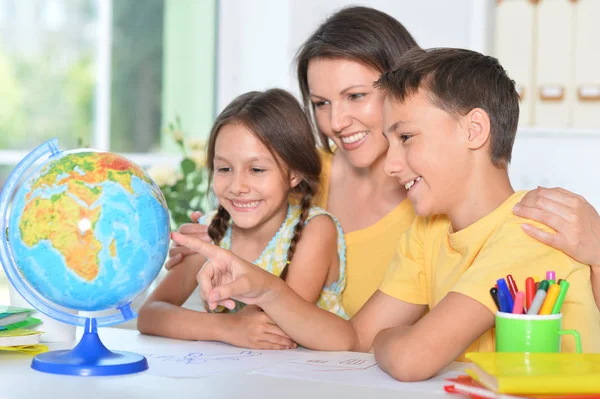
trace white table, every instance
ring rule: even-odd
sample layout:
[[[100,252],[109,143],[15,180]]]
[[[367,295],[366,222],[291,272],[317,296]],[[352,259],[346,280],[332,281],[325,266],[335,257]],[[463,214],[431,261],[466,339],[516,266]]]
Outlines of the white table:
[[[346,399],[359,398],[399,398],[403,397],[416,398],[460,398],[460,396],[445,394],[443,390],[444,380],[436,381],[436,388],[428,392],[412,392],[390,389],[372,388],[334,383],[271,377],[244,372],[238,372],[198,378],[183,378],[161,377],[145,372],[122,376],[100,377],[79,377],[48,374],[30,369],[31,357],[5,352],[0,354],[0,399],[50,398],[75,399],[116,398],[171,398],[178,399],[191,398],[195,399],[208,397],[269,399],[270,398],[335,398],[342,397]],[[182,341],[141,335],[137,331],[113,328],[103,328],[98,332],[103,342],[110,350],[131,350],[133,342],[137,350],[174,343],[182,346]],[[62,349],[73,345],[51,344],[51,349]]]

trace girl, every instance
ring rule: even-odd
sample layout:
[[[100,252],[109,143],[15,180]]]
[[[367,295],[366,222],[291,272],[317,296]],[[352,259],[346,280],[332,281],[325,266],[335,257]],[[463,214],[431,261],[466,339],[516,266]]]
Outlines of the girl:
[[[347,319],[341,300],[341,293],[345,286],[345,245],[341,228],[335,219],[322,209],[312,206],[312,199],[316,195],[321,166],[311,128],[298,102],[289,93],[274,88],[265,92],[252,92],[239,96],[216,118],[208,143],[207,163],[212,173],[214,192],[220,204],[216,213],[204,218],[202,222],[209,223],[208,232],[214,243],[284,279],[295,292],[305,300]],[[293,348],[295,344],[257,307],[236,304],[233,314],[223,312],[215,314],[185,309],[181,306],[197,287],[195,277],[206,261],[201,255],[190,255],[185,258],[180,266],[171,270],[139,311],[138,328],[142,333],[191,340],[220,340],[240,347],[271,349]]]
[[[382,165],[388,146],[382,132],[382,118],[383,96],[372,86],[382,73],[390,70],[407,50],[418,44],[401,23],[389,15],[369,7],[348,7],[330,16],[304,43],[297,54],[297,75],[306,111],[321,139],[322,156],[321,190],[314,203],[337,217],[344,231],[347,248],[347,286],[343,294],[344,308],[352,317],[377,289],[390,262],[399,238],[411,223],[415,215],[404,188],[384,173]],[[559,190],[563,191],[563,196],[571,194],[561,189],[546,190],[548,198],[527,202],[534,192],[525,197],[523,207],[515,212],[519,215],[545,223],[557,231],[552,241],[533,228],[526,231],[539,240],[564,251],[583,263],[600,264],[600,240],[595,232],[600,232],[600,219],[594,209],[582,198],[556,199]],[[170,252],[170,259],[166,266],[169,270],[192,251],[175,245]],[[179,232],[207,240],[206,228],[197,224],[183,225]],[[593,273],[595,289],[600,287],[600,271]],[[538,211],[532,203],[546,205]],[[587,243],[586,247],[569,244],[578,242]],[[590,227],[573,221],[589,221]],[[600,289],[596,289],[598,302],[600,308]],[[570,206],[573,202],[580,207]]]

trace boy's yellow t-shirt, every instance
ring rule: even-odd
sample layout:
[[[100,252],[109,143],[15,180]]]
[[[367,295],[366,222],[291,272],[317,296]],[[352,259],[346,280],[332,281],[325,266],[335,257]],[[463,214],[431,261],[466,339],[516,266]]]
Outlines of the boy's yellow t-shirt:
[[[396,250],[398,241],[402,235],[411,224],[415,216],[410,200],[406,199],[378,222],[364,229],[359,230],[344,234],[346,245],[346,287],[342,295],[344,308],[351,318],[364,304],[378,288]],[[329,191],[330,176],[333,154],[319,150],[322,162],[322,172],[320,178],[320,190],[312,204],[326,209]]]
[[[546,271],[552,270],[556,272],[556,279],[567,279],[570,285],[562,310],[563,315],[562,328],[577,330],[581,336],[583,352],[600,352],[600,313],[594,301],[590,278],[590,267],[574,260],[562,252],[537,241],[524,233],[521,227],[523,223],[535,224],[547,230],[543,225],[515,216],[511,209],[527,193],[523,191],[514,194],[495,210],[472,225],[454,234],[447,216],[440,215],[428,218],[417,217],[399,242],[397,250],[380,287],[382,292],[405,302],[428,305],[430,309],[437,305],[449,292],[457,292],[477,300],[495,313],[497,309],[489,291],[499,279],[511,274],[515,279],[519,290],[524,290],[526,277],[545,278]],[[495,331],[491,328],[469,347],[466,352],[495,351]],[[573,337],[562,337],[562,351],[575,352]],[[459,360],[464,360],[464,353]]]

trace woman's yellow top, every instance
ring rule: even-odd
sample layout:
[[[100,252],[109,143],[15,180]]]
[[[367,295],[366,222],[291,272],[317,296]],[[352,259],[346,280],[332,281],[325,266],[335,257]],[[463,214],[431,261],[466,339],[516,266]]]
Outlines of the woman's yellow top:
[[[376,223],[363,229],[344,234],[346,245],[346,287],[342,295],[344,309],[351,318],[378,288],[396,250],[399,238],[410,225],[415,217],[415,213],[409,200],[405,199],[383,218]],[[320,150],[322,165],[322,172],[320,178],[320,190],[312,205],[327,209],[333,154]]]

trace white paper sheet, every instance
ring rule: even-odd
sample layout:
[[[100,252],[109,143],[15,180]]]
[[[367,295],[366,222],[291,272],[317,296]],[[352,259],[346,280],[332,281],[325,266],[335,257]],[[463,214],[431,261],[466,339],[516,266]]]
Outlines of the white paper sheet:
[[[459,365],[443,370],[438,376],[426,381],[414,383],[403,383],[394,379],[378,367],[372,354],[345,352],[324,352],[302,351],[305,356],[269,367],[254,371],[253,374],[284,378],[302,379],[314,381],[338,383],[342,384],[382,388],[407,390],[417,392],[427,392],[438,391],[442,394],[445,379],[455,377],[462,373],[464,365]]]
[[[302,355],[293,350],[280,351],[244,349],[217,342],[192,342],[184,346],[158,347],[151,352],[146,351],[142,353],[147,358],[149,365],[148,373],[156,376],[187,378],[196,378],[223,373],[249,371],[271,366],[283,362],[293,361]]]
[[[297,352],[303,355],[301,358],[289,361],[290,364],[297,364],[307,366],[304,368],[325,371],[363,370],[376,366],[376,362],[373,355],[369,354],[349,352],[324,352],[310,351],[301,349]]]

